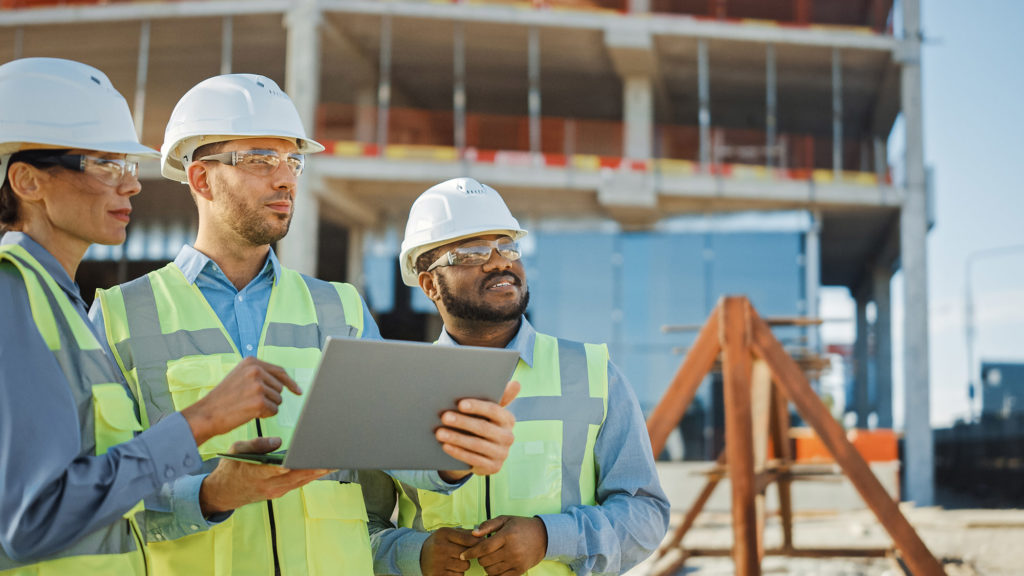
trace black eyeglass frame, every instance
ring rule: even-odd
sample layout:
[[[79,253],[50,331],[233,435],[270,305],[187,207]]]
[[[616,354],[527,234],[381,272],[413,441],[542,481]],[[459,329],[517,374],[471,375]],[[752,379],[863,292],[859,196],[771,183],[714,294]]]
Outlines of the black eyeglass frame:
[[[57,166],[84,173],[110,186],[120,186],[127,174],[138,178],[138,162],[120,158],[105,158],[87,154],[67,154],[58,152],[46,154],[31,153],[36,151],[16,153],[11,159],[11,163],[24,162],[33,165],[48,165]],[[120,174],[115,182],[87,170],[90,160],[97,165],[114,165],[119,167]]]

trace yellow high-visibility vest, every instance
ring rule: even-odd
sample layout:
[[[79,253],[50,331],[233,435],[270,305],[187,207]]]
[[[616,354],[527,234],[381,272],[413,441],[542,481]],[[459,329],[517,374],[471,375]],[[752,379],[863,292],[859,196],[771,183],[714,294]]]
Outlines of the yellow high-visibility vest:
[[[272,501],[249,504],[234,511],[230,518],[210,529],[174,540],[157,542],[151,537],[149,547],[155,575],[273,575],[276,563],[283,575],[314,574],[372,574],[372,560],[360,485],[340,482],[333,474]],[[105,320],[107,337],[120,368],[145,407],[143,426],[183,409],[209,393],[243,358],[198,287],[188,282],[179,268],[172,263],[137,280],[98,293]],[[352,285],[323,282],[284,268],[273,287],[256,357],[282,367],[304,390],[312,380],[327,336],[360,338],[363,330],[362,300]],[[207,472],[215,466],[217,453],[228,452],[234,442],[260,436],[279,436],[287,449],[305,397],[285,392],[277,416],[247,423],[226,434],[212,438],[198,448]]]
[[[594,446],[607,412],[608,386],[607,368],[609,356],[605,345],[579,343],[537,333],[532,368],[520,359],[512,379],[520,382],[521,392],[509,407],[515,416],[515,440],[500,471],[489,477],[474,476],[449,496],[413,488],[396,481],[399,488],[399,526],[432,532],[442,527],[473,528],[488,519],[503,515],[531,517],[542,514],[557,514],[572,506],[596,504],[597,471],[594,460]],[[567,565],[550,561],[543,561],[527,573],[531,576],[552,575],[568,576],[573,573]],[[474,559],[466,576],[481,576],[486,573]]]
[[[92,406],[92,410],[80,411],[81,447],[80,456],[102,455],[112,446],[131,440],[135,432],[141,430],[132,401],[95,336],[54,279],[28,251],[17,245],[2,245],[0,249],[0,262],[9,262],[19,271],[25,283],[32,315],[40,334],[55,357],[67,381],[77,406]],[[0,549],[0,576],[119,575],[146,575],[146,550],[143,537],[141,501],[120,520],[92,531],[72,545],[40,562],[29,564],[15,562]]]

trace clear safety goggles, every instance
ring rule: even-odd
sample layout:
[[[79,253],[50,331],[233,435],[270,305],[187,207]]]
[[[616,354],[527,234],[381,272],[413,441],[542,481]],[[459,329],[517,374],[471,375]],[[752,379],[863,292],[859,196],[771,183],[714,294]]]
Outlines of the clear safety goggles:
[[[138,171],[138,162],[119,158],[104,158],[81,154],[57,154],[59,155],[37,156],[25,160],[33,164],[44,164],[55,165],[85,173],[105,184],[111,186],[119,186],[127,174],[137,179]]]
[[[259,176],[267,176],[275,172],[282,161],[282,155],[272,150],[254,150],[225,152],[196,159],[196,161],[214,161],[240,168],[247,172]],[[297,177],[302,173],[304,166],[304,155],[295,153],[284,154],[283,159],[290,171]]]
[[[496,250],[501,256],[510,261],[515,261],[521,259],[521,251],[518,243],[510,238],[502,238],[497,240],[485,241],[475,241],[460,245],[447,251],[431,264],[427,271],[431,271],[441,266],[473,266],[482,265],[489,261],[492,251]]]

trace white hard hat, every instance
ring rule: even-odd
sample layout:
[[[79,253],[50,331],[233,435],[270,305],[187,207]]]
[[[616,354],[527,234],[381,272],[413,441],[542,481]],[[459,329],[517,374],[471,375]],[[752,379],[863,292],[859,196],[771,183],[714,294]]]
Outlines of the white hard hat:
[[[173,110],[167,125],[161,151],[163,176],[181,182],[187,182],[186,166],[193,161],[192,154],[199,147],[206,144],[242,138],[279,138],[296,141],[299,153],[316,153],[325,149],[322,145],[307,137],[300,117],[291,99],[273,80],[256,74],[229,74],[209,78],[196,85],[181,98]]]
[[[496,190],[471,178],[456,178],[433,186],[418,197],[411,207],[400,255],[400,266],[403,282],[409,286],[418,286],[418,273],[414,265],[421,254],[461,238],[489,234],[507,234],[517,240],[527,234],[512,215],[501,197]]]
[[[75,61],[52,58],[24,58],[0,65],[0,177],[0,183],[6,179],[6,171],[11,155],[19,150],[72,148],[153,157],[159,155],[156,151],[139,143],[129,108],[123,96],[114,88],[106,75],[98,69]]]

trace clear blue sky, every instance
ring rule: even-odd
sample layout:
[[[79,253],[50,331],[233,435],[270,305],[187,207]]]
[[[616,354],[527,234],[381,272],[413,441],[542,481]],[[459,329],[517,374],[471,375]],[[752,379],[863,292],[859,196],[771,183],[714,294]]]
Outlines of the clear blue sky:
[[[1024,360],[1024,200],[1024,67],[1019,60],[1024,51],[1024,0],[922,0],[923,29],[926,39],[923,58],[925,137],[925,160],[935,171],[936,224],[929,236],[930,345],[932,392],[932,422],[943,425],[966,413],[966,357],[964,327],[964,281],[966,260],[971,253],[995,247],[1014,245],[1023,246],[1014,254],[977,260],[971,275],[977,320],[976,359]],[[900,277],[894,278],[894,337],[901,342],[902,286]],[[896,420],[902,422],[902,365],[897,342],[893,381],[897,389]]]

